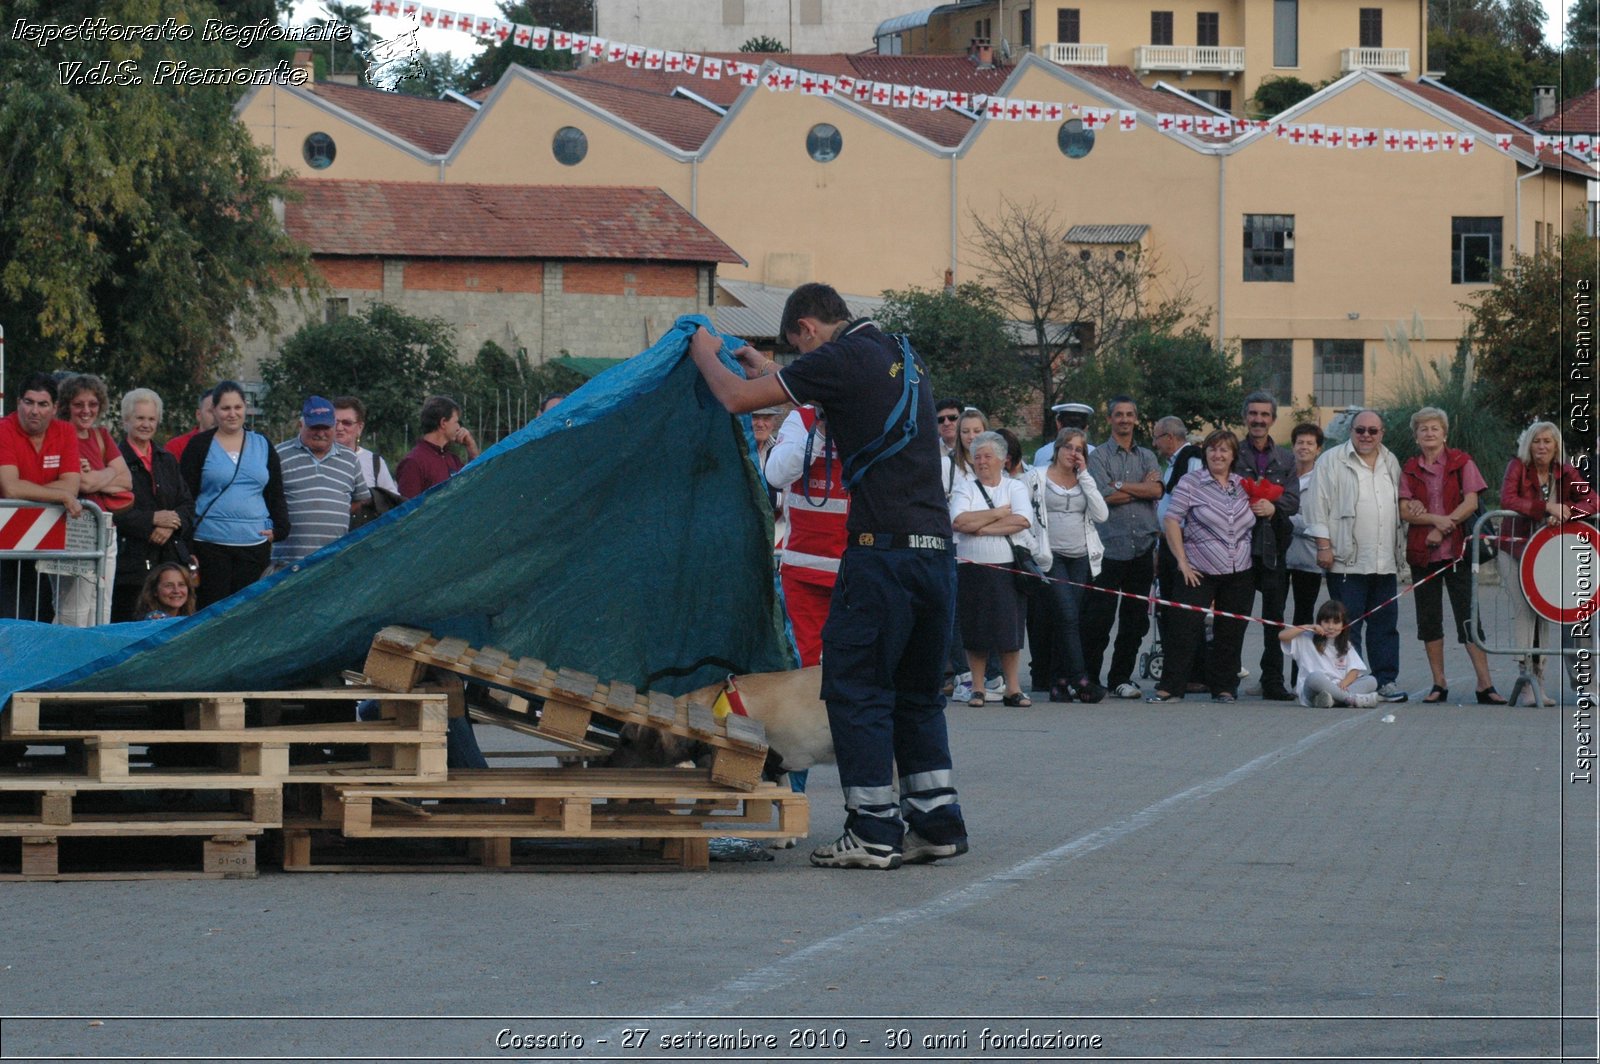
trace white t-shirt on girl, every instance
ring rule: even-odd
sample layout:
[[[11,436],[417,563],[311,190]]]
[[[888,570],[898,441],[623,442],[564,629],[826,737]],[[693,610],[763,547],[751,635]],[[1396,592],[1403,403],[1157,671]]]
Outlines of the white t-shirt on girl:
[[[1366,671],[1367,667],[1353,646],[1344,654],[1339,654],[1336,649],[1336,639],[1326,639],[1323,651],[1317,651],[1313,634],[1303,633],[1289,643],[1290,654],[1301,670],[1297,693],[1299,702],[1307,707],[1311,704],[1305,690],[1307,679],[1312,675],[1319,673],[1328,675],[1336,685],[1351,670]]]

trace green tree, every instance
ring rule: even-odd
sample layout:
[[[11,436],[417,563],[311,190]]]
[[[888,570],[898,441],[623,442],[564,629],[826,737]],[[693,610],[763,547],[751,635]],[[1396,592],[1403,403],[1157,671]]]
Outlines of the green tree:
[[[509,37],[505,42],[489,41],[487,47],[468,64],[464,76],[464,93],[494,86],[512,64],[531,69],[566,70],[577,66],[576,57],[569,52],[559,52],[553,49],[536,50],[518,45]],[[592,0],[521,0],[521,2],[504,2],[499,5],[502,19],[518,24],[535,25],[587,34],[594,28],[595,15]]]
[[[327,72],[330,76],[336,74],[355,74],[359,84],[368,84],[367,69],[373,37],[370,21],[370,9],[364,2],[340,3],[329,0],[321,5],[321,9],[327,13],[327,17],[312,19],[312,26],[349,26],[350,36],[348,42],[331,39],[327,42]]]
[[[937,397],[953,396],[986,412],[999,424],[1011,419],[1030,391],[1030,369],[1018,358],[1004,312],[990,289],[968,281],[948,291],[913,288],[883,292],[886,302],[876,316],[886,331],[907,333],[928,366],[932,387]]]
[[[1430,406],[1444,410],[1449,417],[1449,445],[1473,456],[1489,485],[1489,506],[1498,495],[1501,471],[1513,453],[1516,436],[1513,424],[1494,403],[1491,390],[1475,371],[1471,336],[1462,338],[1451,361],[1424,364],[1408,352],[1402,356],[1401,372],[1394,377],[1389,391],[1377,404],[1385,424],[1385,443],[1402,463],[1419,452],[1410,425],[1410,417],[1419,409]]]
[[[424,51],[404,65],[390,87],[393,91],[403,94],[433,98],[438,98],[447,90],[461,91],[464,85],[465,63],[444,52],[435,53]]]
[[[460,395],[464,368],[456,362],[454,329],[442,320],[412,317],[387,304],[373,303],[363,311],[327,322],[308,323],[287,339],[277,356],[262,363],[262,375],[269,389],[263,405],[268,422],[281,425],[291,423],[306,395],[315,394],[331,397],[347,393],[359,396],[368,407],[368,428],[391,452],[417,431],[415,422],[422,400],[432,394]]]
[[[1430,0],[1429,39],[1429,65],[1445,71],[1444,81],[1450,87],[1502,113],[1518,118],[1530,112],[1534,85],[1561,83],[1561,57],[1544,42],[1542,29],[1547,16],[1537,0]]]
[[[781,54],[788,53],[789,49],[778,39],[765,35],[760,35],[749,39],[740,45],[738,50],[742,53],[773,54]]]
[[[1217,347],[1201,322],[1178,328],[1140,323],[1115,350],[1085,361],[1069,369],[1065,381],[1068,392],[1085,397],[1096,407],[1095,432],[1105,431],[1104,400],[1111,396],[1125,393],[1137,399],[1140,417],[1147,431],[1154,421],[1170,414],[1182,418],[1188,428],[1239,423],[1245,393],[1239,360],[1233,353]]]
[[[1318,87],[1292,76],[1268,76],[1259,83],[1251,100],[1253,115],[1260,118],[1269,118],[1282,113],[1315,93]]]
[[[1563,390],[1569,387],[1565,362],[1570,356],[1578,329],[1579,310],[1592,322],[1600,257],[1597,242],[1578,227],[1534,256],[1514,255],[1511,265],[1475,301],[1461,305],[1469,311],[1478,375],[1486,386],[1478,393],[1513,425],[1524,425],[1539,418],[1567,424]]]
[[[275,171],[232,112],[237,88],[154,83],[159,61],[187,61],[197,66],[238,67],[241,58],[230,45],[198,40],[183,42],[35,42],[0,36],[0,66],[7,88],[0,96],[0,321],[7,329],[9,378],[40,369],[94,369],[114,388],[153,386],[175,410],[216,378],[237,354],[236,338],[276,321],[276,301],[287,289],[316,287],[305,251],[288,238],[274,217],[274,200],[287,194],[287,175]],[[15,0],[7,6],[7,19],[73,23],[91,15],[128,25],[156,23],[167,17],[195,26],[221,14],[213,5],[195,0],[129,0],[54,2]],[[62,73],[93,71],[104,60],[106,72],[143,78],[137,85],[77,85]]]

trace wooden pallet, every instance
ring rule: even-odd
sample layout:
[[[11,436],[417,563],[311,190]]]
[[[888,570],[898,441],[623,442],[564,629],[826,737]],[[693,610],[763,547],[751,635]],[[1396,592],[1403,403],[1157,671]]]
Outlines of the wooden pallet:
[[[373,686],[397,692],[413,691],[429,666],[522,696],[521,710],[530,717],[529,733],[567,744],[585,743],[596,718],[640,725],[704,743],[714,748],[711,776],[715,782],[747,791],[760,785],[768,747],[762,724],[750,718],[731,714],[719,721],[710,706],[684,697],[675,699],[660,693],[640,694],[633,685],[621,681],[601,682],[594,676],[567,669],[554,669],[534,658],[515,658],[496,648],[473,648],[462,639],[441,639],[419,629],[391,625],[376,635],[364,666],[364,676]]]
[[[237,788],[286,780],[359,779],[370,782],[445,778],[447,698],[438,693],[399,694],[358,689],[319,689],[311,691],[228,694],[206,693],[31,693],[13,696],[12,712],[0,720],[0,739],[25,745],[65,747],[64,768],[55,773],[79,786],[87,783],[192,789]],[[330,710],[346,713],[352,701],[369,695],[380,696],[381,721],[248,726],[246,713],[252,702],[273,702],[270,719],[278,719],[282,704],[331,702]],[[202,766],[179,768],[146,764],[149,748],[194,746],[203,743]],[[28,789],[30,774],[0,774],[0,788]],[[133,727],[95,727],[96,722],[132,718]],[[163,720],[183,726],[149,726]]]
[[[395,873],[621,872],[702,871],[709,869],[709,842],[701,839],[585,840],[555,840],[518,841],[487,839],[446,840],[430,839],[348,839],[331,830],[286,827],[281,833],[284,871],[341,873],[360,872]]]
[[[309,837],[301,833],[315,829],[337,830],[347,838],[482,839],[482,865],[508,868],[512,863],[512,840],[540,839],[589,840],[682,840],[686,845],[668,848],[687,867],[704,867],[708,854],[704,846],[714,837],[770,838],[802,836],[808,832],[808,806],[804,796],[767,782],[750,791],[717,784],[697,769],[522,769],[453,770],[448,782],[380,785],[323,784],[320,807],[285,819],[286,863],[309,868]]]
[[[282,826],[283,794],[281,785],[186,788],[182,790],[126,783],[38,777],[30,778],[0,777],[0,838],[46,834],[87,835],[160,835],[164,824],[202,820],[226,825],[218,830],[260,830]]]
[[[129,836],[125,825],[73,831],[57,827],[18,837],[15,851],[4,845],[11,840],[0,838],[0,881],[47,881],[182,878],[238,879],[256,877],[256,839],[262,832],[239,824],[198,821],[168,822],[140,837]],[[62,843],[102,843],[63,872],[62,850]],[[198,863],[191,844],[183,845],[181,841],[194,837],[199,841]],[[9,854],[13,852],[18,855],[14,863]]]

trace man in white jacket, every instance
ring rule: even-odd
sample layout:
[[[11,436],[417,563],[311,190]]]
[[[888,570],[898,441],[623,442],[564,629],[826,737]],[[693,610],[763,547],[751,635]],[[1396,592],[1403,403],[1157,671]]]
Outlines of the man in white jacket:
[[[1383,419],[1373,410],[1362,410],[1354,419],[1350,441],[1326,451],[1317,461],[1311,500],[1307,503],[1306,533],[1317,545],[1317,564],[1327,571],[1330,596],[1342,602],[1351,618],[1358,618],[1380,604],[1387,603],[1364,622],[1351,625],[1351,646],[1364,647],[1362,653],[1379,684],[1378,697],[1387,702],[1406,702],[1408,695],[1396,685],[1399,665],[1397,578],[1405,563],[1405,531],[1399,515],[1400,464],[1383,442]]]

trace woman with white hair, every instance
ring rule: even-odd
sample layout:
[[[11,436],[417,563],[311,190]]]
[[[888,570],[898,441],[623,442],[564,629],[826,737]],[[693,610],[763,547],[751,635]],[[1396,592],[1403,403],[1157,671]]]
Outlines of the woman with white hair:
[[[1425,704],[1444,703],[1449,697],[1444,664],[1443,596],[1448,591],[1458,642],[1465,646],[1476,677],[1476,699],[1479,704],[1506,705],[1508,701],[1494,688],[1485,652],[1468,638],[1473,561],[1467,552],[1468,538],[1481,494],[1488,486],[1472,458],[1463,451],[1448,447],[1449,415],[1440,408],[1425,405],[1411,416],[1409,424],[1420,452],[1405,463],[1398,492],[1401,518],[1408,524],[1406,555],[1415,586],[1418,638],[1422,640],[1432,676],[1432,688],[1422,700]]]
[[[1549,652],[1559,653],[1551,623],[1535,615],[1521,588],[1520,562],[1529,538],[1541,525],[1556,526],[1578,516],[1593,516],[1596,504],[1590,484],[1576,468],[1566,462],[1561,432],[1553,422],[1539,421],[1530,425],[1519,437],[1517,456],[1508,463],[1500,495],[1500,508],[1517,512],[1518,517],[1502,520],[1497,562],[1503,587],[1510,595],[1516,645],[1541,649],[1526,665],[1542,684],[1544,655]],[[1556,700],[1546,694],[1545,705],[1554,705]]]
[[[1008,446],[1000,434],[986,431],[973,438],[970,448],[973,477],[958,481],[949,503],[957,549],[958,565],[957,615],[968,663],[974,677],[982,676],[985,662],[990,652],[998,653],[1005,685],[1003,705],[1025,708],[1033,703],[1019,687],[1020,652],[1023,644],[1026,600],[1013,575],[1012,539],[1031,528],[1031,504],[1023,482],[1003,475]],[[983,692],[975,687],[968,705],[982,707]]]
[[[194,508],[188,487],[181,475],[177,457],[153,442],[162,418],[163,406],[160,396],[149,388],[136,388],[122,396],[121,414],[125,435],[119,448],[131,475],[134,504],[115,515],[119,549],[112,603],[112,621],[142,620],[140,605],[142,592],[149,575],[164,564],[174,562],[190,572],[191,557],[187,540],[193,529]]]

